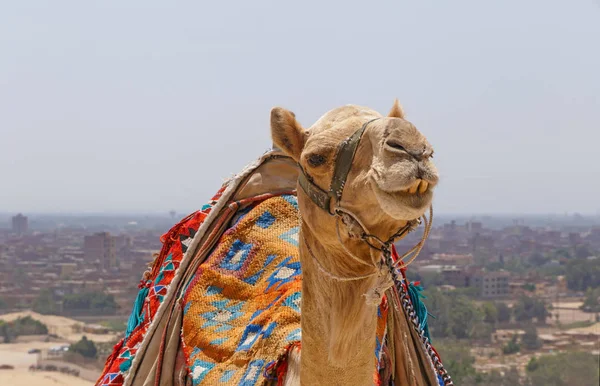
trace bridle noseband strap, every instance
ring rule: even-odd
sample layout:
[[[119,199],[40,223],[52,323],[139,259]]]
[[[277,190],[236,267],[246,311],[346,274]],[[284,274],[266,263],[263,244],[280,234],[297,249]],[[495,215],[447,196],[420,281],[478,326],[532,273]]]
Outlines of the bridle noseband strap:
[[[340,203],[347,178],[351,169],[356,152],[361,139],[368,125],[379,118],[375,118],[367,122],[351,136],[346,139],[340,146],[336,156],[334,173],[328,193],[315,184],[314,180],[301,167],[301,172],[299,175],[299,183],[304,191],[316,205],[332,215],[335,215],[335,207]],[[333,199],[334,205],[331,204]]]

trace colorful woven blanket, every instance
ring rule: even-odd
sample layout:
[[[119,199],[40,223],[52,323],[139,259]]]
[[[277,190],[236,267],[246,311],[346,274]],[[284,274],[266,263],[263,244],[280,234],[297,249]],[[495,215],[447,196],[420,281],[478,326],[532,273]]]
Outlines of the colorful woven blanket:
[[[153,269],[140,284],[141,289],[134,306],[125,337],[116,344],[111,355],[107,359],[104,370],[96,384],[104,386],[121,385],[123,384],[134,359],[150,328],[178,269],[184,255],[187,251],[191,241],[199,228],[220,198],[226,186],[223,186],[210,202],[199,211],[187,217],[175,226],[166,234],[162,236],[163,247],[158,258],[154,263]]]
[[[190,382],[196,385],[259,385],[282,381],[286,352],[292,347],[299,347],[300,331],[301,274],[298,246],[298,209],[295,194],[281,185],[295,186],[294,163],[276,153],[266,153],[262,158],[223,186],[211,201],[200,210],[185,218],[162,237],[163,246],[150,271],[144,273],[124,338],[115,346],[96,385],[184,385]],[[423,384],[452,384],[429,340],[418,294],[404,278],[399,289],[386,294],[378,311],[379,318],[374,356],[374,384],[391,384],[395,374],[397,383],[413,370],[406,363],[419,363]]]
[[[191,375],[194,384],[219,385],[254,385],[262,383],[265,367],[284,353],[288,345],[300,340],[300,311],[301,273],[298,252],[298,219],[296,199],[293,195],[270,198],[246,209],[230,228],[224,233],[215,249],[200,267],[186,290],[182,337]]]
[[[291,194],[267,199],[243,211],[233,224],[222,236],[215,249],[200,267],[189,285],[184,298],[183,340],[190,371],[194,385],[237,385],[252,386],[262,384],[269,375],[264,370],[277,361],[289,346],[300,341],[301,270],[298,247],[298,213],[296,197]],[[374,369],[381,350],[380,343],[374,358]],[[385,327],[385,311],[380,313]],[[383,336],[378,336],[378,342],[382,342]]]

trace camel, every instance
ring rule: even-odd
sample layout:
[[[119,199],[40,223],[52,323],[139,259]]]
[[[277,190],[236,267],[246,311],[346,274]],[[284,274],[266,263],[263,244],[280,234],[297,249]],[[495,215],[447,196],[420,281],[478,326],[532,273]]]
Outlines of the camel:
[[[338,145],[371,119],[380,118],[367,126],[357,149],[339,204],[362,221],[364,227],[381,240],[386,240],[410,221],[421,217],[431,204],[433,190],[438,181],[438,174],[431,160],[433,149],[424,136],[407,120],[397,100],[388,116],[383,119],[376,111],[355,106],[346,106],[327,113],[308,130],[303,129],[291,112],[281,108],[274,108],[271,115],[271,129],[274,143],[294,159],[322,190],[332,182]],[[372,353],[375,348],[376,308],[357,295],[365,294],[376,284],[378,267],[371,262],[380,260],[379,252],[352,233],[346,233],[338,242],[336,218],[315,203],[303,188],[298,188],[299,209],[302,217],[300,235],[304,242],[300,244],[300,258],[303,269],[302,298],[302,348],[300,370],[302,385],[368,385],[372,383]],[[339,280],[334,277],[353,278],[362,276],[366,278],[359,280]],[[359,259],[348,259],[349,253]],[[357,226],[352,223],[345,226]]]
[[[204,318],[214,318],[201,326],[190,320],[200,313],[186,300],[193,291],[200,300],[228,290],[207,284],[199,285],[191,277],[207,277],[212,256],[226,255],[229,245],[221,253],[201,221],[210,222],[211,211],[220,213],[223,220],[213,220],[212,227],[223,232],[227,224],[240,224],[245,217],[236,214],[249,197],[264,197],[254,187],[272,186],[290,196],[282,196],[296,207],[299,219],[287,219],[298,226],[296,253],[301,266],[301,280],[296,280],[301,291],[300,343],[289,345],[274,365],[279,377],[264,380],[263,384],[294,385],[370,385],[383,382],[375,370],[374,351],[387,358],[381,372],[387,372],[386,382],[394,381],[396,385],[453,385],[414,312],[414,300],[407,295],[408,285],[397,266],[410,261],[393,261],[393,243],[415,228],[432,204],[433,192],[438,182],[438,173],[432,161],[433,148],[424,136],[406,118],[397,99],[387,117],[367,107],[348,105],[329,111],[308,129],[303,128],[291,111],[278,107],[271,110],[271,135],[275,149],[249,171],[223,187],[213,201],[213,207],[183,220],[188,222],[203,214],[191,235],[182,235],[181,229],[191,225],[177,226],[167,235],[172,240],[181,239],[182,257],[175,257],[166,243],[152,270],[145,274],[126,336],[115,348],[97,385],[128,384],[200,384],[215,364],[190,358],[202,351],[187,335],[200,336],[205,326],[217,326],[214,321],[229,321],[241,309],[222,306],[228,301],[217,301],[221,309],[217,313],[203,312]],[[262,326],[250,335],[246,330],[238,345],[252,345],[257,336],[268,337],[270,333]],[[176,261],[175,273],[168,273],[169,289],[157,288],[166,271],[155,268]],[[241,379],[239,384],[258,384],[263,367],[248,368],[243,377],[252,375],[253,382]],[[226,257],[240,266],[247,256],[238,250]],[[382,319],[387,333],[384,339],[376,339]],[[232,371],[226,370],[219,381],[226,385]],[[389,316],[381,318],[383,304],[389,304]],[[423,243],[411,250],[413,260]],[[243,186],[236,191],[228,193],[231,185]],[[159,299],[153,312],[151,296]],[[229,195],[229,207],[220,204]],[[210,360],[218,362],[218,356],[211,354]],[[224,233],[236,231],[234,225]],[[232,204],[234,194],[239,200]]]

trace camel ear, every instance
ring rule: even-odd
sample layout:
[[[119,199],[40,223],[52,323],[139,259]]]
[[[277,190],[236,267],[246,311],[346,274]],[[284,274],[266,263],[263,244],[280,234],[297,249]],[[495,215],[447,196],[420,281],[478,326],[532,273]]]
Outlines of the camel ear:
[[[396,98],[393,106],[388,115],[388,117],[403,118],[404,118],[404,112],[398,100]]]
[[[306,133],[300,124],[296,121],[295,114],[292,112],[280,107],[276,107],[271,110],[271,119],[270,123],[271,127],[271,135],[274,144],[288,155],[298,162],[306,141]]]

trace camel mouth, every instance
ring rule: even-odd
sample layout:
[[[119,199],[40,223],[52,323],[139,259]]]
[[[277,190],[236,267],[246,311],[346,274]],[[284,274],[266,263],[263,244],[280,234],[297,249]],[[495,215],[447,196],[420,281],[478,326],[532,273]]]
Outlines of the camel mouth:
[[[432,188],[431,184],[427,181],[420,179],[416,179],[408,188],[402,189],[401,188],[400,192],[407,193],[410,195],[423,195],[427,193]]]
[[[380,194],[396,201],[400,204],[405,204],[410,201],[410,207],[420,206],[422,205],[416,204],[422,202],[425,204],[432,200],[431,199],[433,194],[433,188],[430,189],[427,183],[423,186],[424,185],[417,180],[411,187],[397,191],[390,191],[384,190],[378,187],[376,190]]]
[[[433,192],[435,184],[429,182],[421,179],[416,179],[407,187],[397,190],[392,191],[382,188],[375,179],[372,179],[372,185],[376,196],[381,205],[382,209],[394,218],[405,220],[412,220],[420,217],[431,204],[433,197]]]

